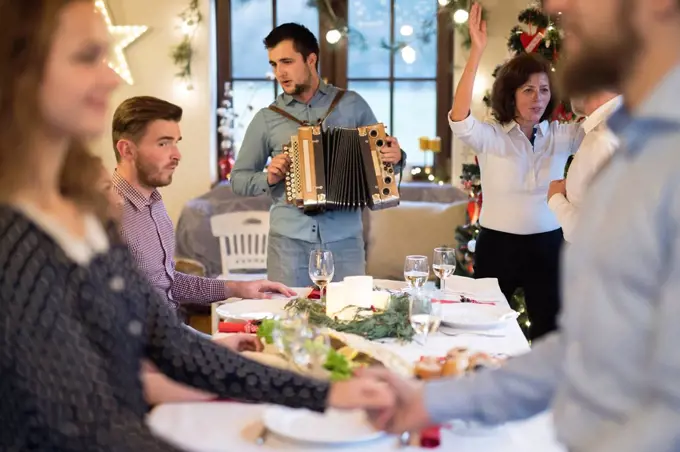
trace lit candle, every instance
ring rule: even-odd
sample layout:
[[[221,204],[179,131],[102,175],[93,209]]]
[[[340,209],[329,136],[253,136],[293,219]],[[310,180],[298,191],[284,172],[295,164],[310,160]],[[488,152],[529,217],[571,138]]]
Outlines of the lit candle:
[[[420,149],[421,151],[425,151],[429,150],[429,143],[430,141],[428,137],[427,137],[424,136],[419,138],[419,143]]]
[[[441,138],[439,137],[435,137],[429,141],[429,148],[432,152],[437,153],[441,151]]]

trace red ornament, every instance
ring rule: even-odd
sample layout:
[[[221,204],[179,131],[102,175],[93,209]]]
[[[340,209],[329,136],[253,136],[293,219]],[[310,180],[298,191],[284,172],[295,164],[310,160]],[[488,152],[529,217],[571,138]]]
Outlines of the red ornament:
[[[536,52],[545,35],[543,29],[539,29],[535,34],[524,32],[520,35],[520,40],[524,49],[528,53]]]
[[[218,162],[220,178],[220,180],[228,180],[234,165],[234,158],[229,154],[220,158]]]
[[[474,224],[478,221],[481,208],[481,204],[478,199],[472,198],[468,201],[467,210],[467,214],[469,219],[469,223]]]

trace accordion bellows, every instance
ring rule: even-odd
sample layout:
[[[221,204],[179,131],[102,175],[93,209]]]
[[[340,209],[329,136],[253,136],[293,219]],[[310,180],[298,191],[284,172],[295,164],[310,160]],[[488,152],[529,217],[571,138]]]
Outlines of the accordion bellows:
[[[399,204],[399,195],[393,165],[381,162],[380,151],[384,145],[386,136],[384,125],[379,123],[373,125],[356,128],[331,128],[324,130],[319,126],[303,126],[298,128],[298,134],[291,137],[291,142],[283,146],[283,152],[291,157],[290,169],[286,176],[286,201],[307,213],[316,213],[335,210],[355,210],[367,207],[372,210],[394,207]]]

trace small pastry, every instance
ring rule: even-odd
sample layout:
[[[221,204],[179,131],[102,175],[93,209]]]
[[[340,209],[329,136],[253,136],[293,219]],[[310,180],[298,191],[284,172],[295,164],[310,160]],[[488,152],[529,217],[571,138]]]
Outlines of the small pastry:
[[[470,358],[469,365],[469,370],[474,371],[478,370],[485,367],[491,368],[495,368],[499,366],[498,360],[491,356],[485,353],[481,352],[473,354]]]
[[[450,349],[447,353],[447,358],[454,358],[462,354],[468,355],[469,351],[467,348],[463,347],[456,347],[452,349]]]
[[[442,367],[437,358],[432,358],[428,357],[423,359],[415,364],[414,371],[415,376],[420,379],[427,380],[436,378],[440,378],[442,374]]]
[[[466,364],[464,359],[454,358],[448,358],[442,367],[441,373],[442,377],[455,377],[463,375],[466,371],[466,367],[461,367]]]

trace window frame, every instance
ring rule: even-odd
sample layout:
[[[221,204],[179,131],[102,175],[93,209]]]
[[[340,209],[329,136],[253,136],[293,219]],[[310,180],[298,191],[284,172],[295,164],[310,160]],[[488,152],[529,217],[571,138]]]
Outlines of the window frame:
[[[390,124],[394,119],[394,82],[406,81],[436,82],[436,133],[441,139],[441,151],[435,155],[433,172],[438,179],[450,180],[450,163],[452,155],[452,135],[448,122],[448,114],[453,96],[454,29],[450,19],[441,8],[437,5],[437,59],[435,77],[424,78],[416,77],[394,77],[394,52],[390,52],[390,66],[389,77],[377,78],[348,78],[348,43],[345,37],[335,44],[328,43],[324,37],[334,25],[325,17],[319,14],[319,71],[322,78],[335,86],[347,89],[348,81],[381,82],[389,82],[390,90]],[[224,82],[255,82],[268,81],[267,77],[257,78],[233,78],[231,27],[231,0],[214,0],[217,65],[217,103],[216,108],[220,107],[224,94]],[[328,0],[339,20],[347,24],[349,17],[349,0]],[[394,12],[395,0],[390,0],[390,36],[391,44],[395,42]],[[277,22],[277,0],[271,0],[273,23]],[[278,93],[278,85],[274,79],[271,86],[275,97]]]

